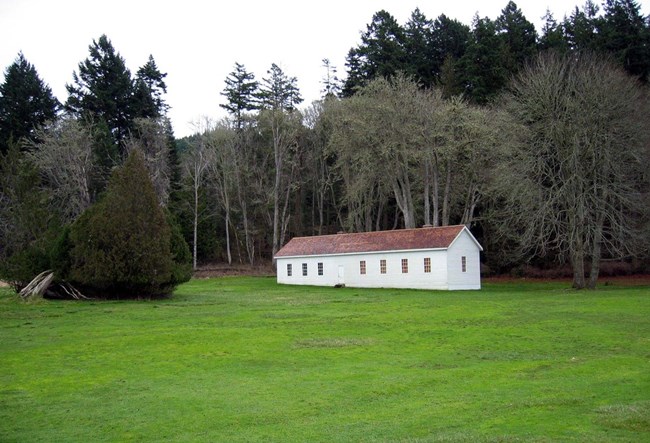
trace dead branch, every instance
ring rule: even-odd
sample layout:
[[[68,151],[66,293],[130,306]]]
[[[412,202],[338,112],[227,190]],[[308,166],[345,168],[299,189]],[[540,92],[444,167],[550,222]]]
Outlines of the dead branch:
[[[24,301],[25,300],[36,298],[42,298],[44,293],[49,287],[54,277],[54,273],[50,270],[46,270],[38,275],[25,287],[18,293]]]

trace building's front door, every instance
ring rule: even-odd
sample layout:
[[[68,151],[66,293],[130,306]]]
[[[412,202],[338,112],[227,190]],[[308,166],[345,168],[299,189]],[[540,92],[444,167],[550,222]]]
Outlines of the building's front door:
[[[339,285],[343,285],[345,284],[345,280],[344,275],[345,274],[344,270],[344,266],[340,265],[338,267],[338,283]]]

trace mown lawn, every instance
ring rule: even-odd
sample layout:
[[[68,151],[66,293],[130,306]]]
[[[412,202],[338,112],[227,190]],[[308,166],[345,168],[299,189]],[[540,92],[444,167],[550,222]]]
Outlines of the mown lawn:
[[[171,299],[151,301],[22,303],[7,289],[0,290],[0,442],[181,441],[393,441],[416,442],[535,441],[635,442],[650,441],[650,287],[606,287],[594,292],[575,292],[558,283],[509,283],[488,285],[479,292],[442,292],[291,287],[276,285],[273,278],[234,278],[195,280],[180,287]]]

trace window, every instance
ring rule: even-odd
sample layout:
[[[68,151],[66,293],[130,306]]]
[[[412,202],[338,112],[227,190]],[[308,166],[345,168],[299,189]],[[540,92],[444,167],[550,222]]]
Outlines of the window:
[[[323,264],[324,263],[320,262],[318,264],[318,275],[321,276],[323,275]]]
[[[382,274],[386,274],[386,261],[385,259],[381,259],[380,262],[380,273]]]
[[[288,263],[290,264],[287,264],[287,276],[291,277],[292,275],[292,264]]]
[[[366,273],[366,262],[367,261],[364,260],[360,261],[360,273],[361,275],[365,275]]]
[[[426,273],[430,273],[431,271],[431,260],[429,257],[425,257],[424,260],[424,272]]]
[[[465,273],[467,268],[466,263],[466,256],[462,256],[461,259],[461,264],[462,272]]]
[[[408,273],[408,259],[402,259],[401,261],[402,273]]]
[[[303,263],[302,266],[302,275],[307,277],[308,273],[307,263]]]

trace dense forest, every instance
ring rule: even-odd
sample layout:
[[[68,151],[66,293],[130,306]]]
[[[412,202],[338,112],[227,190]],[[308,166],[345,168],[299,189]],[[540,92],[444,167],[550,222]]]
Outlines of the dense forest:
[[[484,247],[485,273],[520,272],[529,265],[541,270],[569,266],[576,288],[594,287],[605,262],[616,262],[624,272],[650,271],[650,142],[648,84],[650,65],[650,23],[634,0],[606,0],[601,6],[589,1],[558,22],[548,11],[540,34],[512,0],[495,19],[475,17],[470,27],[444,15],[431,20],[416,8],[407,22],[400,25],[388,11],[378,11],[347,56],[345,78],[340,80],[335,66],[323,59],[322,100],[304,105],[296,79],[274,64],[259,79],[238,62],[226,79],[221,106],[229,116],[221,121],[203,120],[191,137],[176,139],[167,115],[165,75],[151,56],[133,76],[105,34],[93,41],[67,87],[68,99],[60,104],[34,67],[19,53],[0,86],[0,277],[20,288],[45,269],[63,269],[61,275],[74,276],[90,259],[69,257],[85,253],[82,239],[136,221],[96,215],[119,200],[119,193],[136,195],[149,185],[122,182],[139,162],[145,165],[161,213],[152,221],[168,239],[166,273],[177,272],[159,285],[182,281],[182,262],[221,262],[260,265],[270,263],[275,252],[293,236],[462,224],[468,225]],[[92,250],[93,261],[111,259]]]

